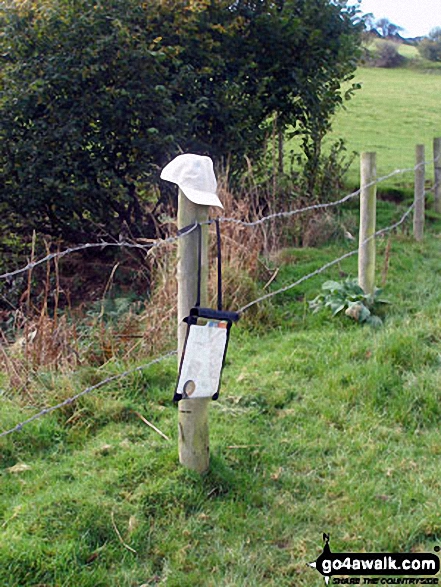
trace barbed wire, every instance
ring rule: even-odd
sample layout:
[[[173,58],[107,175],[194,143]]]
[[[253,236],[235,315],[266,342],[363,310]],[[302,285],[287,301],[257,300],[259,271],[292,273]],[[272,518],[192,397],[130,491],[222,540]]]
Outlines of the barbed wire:
[[[0,433],[0,438],[4,437],[15,432],[21,431],[23,427],[40,418],[54,411],[66,406],[70,405],[82,397],[112,382],[123,378],[138,372],[143,371],[169,357],[177,355],[177,351],[171,351],[155,359],[144,365],[139,366],[133,369],[128,370],[116,375],[111,376],[94,385],[88,387],[74,396],[70,397],[59,403],[53,406],[47,407],[43,409],[29,418],[19,423],[10,429]]]
[[[249,227],[253,227],[273,219],[290,217],[295,215],[313,210],[323,209],[337,206],[346,202],[354,198],[360,194],[362,190],[383,182],[396,175],[413,172],[426,165],[437,162],[441,159],[441,155],[437,156],[439,157],[421,162],[412,167],[401,169],[397,169],[362,186],[353,192],[336,201],[327,203],[315,204],[294,210],[275,213],[269,215],[261,218],[255,221],[243,221],[239,219],[228,217],[220,217],[218,222],[226,222],[233,223]],[[212,222],[210,219],[207,224]]]
[[[163,239],[159,239],[153,240],[147,244],[126,241],[116,242],[108,242],[102,241],[98,243],[87,243],[68,248],[62,251],[50,253],[38,260],[29,262],[25,267],[1,274],[0,275],[0,280],[11,279],[24,272],[29,271],[40,265],[55,259],[59,259],[73,253],[86,250],[109,247],[114,247],[138,249],[144,250],[148,253],[157,248],[175,243],[175,242],[193,232],[198,226],[209,225],[213,224],[215,220],[211,219],[204,222],[192,225],[176,235]],[[277,218],[288,218],[308,211],[324,209],[340,205],[359,195],[363,189],[379,184],[396,175],[411,172],[416,170],[422,166],[437,161],[439,157],[435,159],[424,161],[410,168],[397,169],[368,183],[337,201],[319,204],[314,204],[293,210],[280,212],[268,215],[253,221],[244,221],[236,218],[228,217],[218,217],[219,222],[232,223],[248,227],[254,227]]]
[[[116,375],[111,376],[94,385],[88,387],[74,396],[70,397],[55,405],[43,409],[29,418],[19,423],[10,429],[0,433],[0,438],[4,437],[15,432],[21,431],[23,427],[40,418],[56,410],[71,404],[87,394],[109,383],[123,378],[135,373],[148,369],[149,367],[162,361],[169,357],[177,355],[177,351],[169,351],[169,352],[151,361],[147,364],[128,370]],[[377,231],[371,236],[363,241],[358,248],[348,252],[293,282],[273,292],[264,295],[248,303],[237,311],[240,315],[251,307],[275,296],[285,292],[320,274],[329,268],[358,253],[360,247],[381,235],[391,231],[402,225],[415,207],[415,203],[412,204],[401,217],[398,221],[391,225]],[[188,227],[184,231],[177,239],[191,232],[197,227],[197,223],[194,226]],[[426,191],[425,195],[433,189]]]
[[[106,247],[112,247],[129,248],[145,250],[150,253],[153,249],[173,243],[192,232],[197,228],[198,224],[194,223],[188,230],[181,234],[163,239],[157,239],[147,244],[135,243],[126,241],[116,242],[106,242],[102,241],[98,243],[86,243],[65,249],[66,250],[50,253],[36,261],[32,261],[22,268],[6,273],[0,274],[0,280],[11,279],[16,276],[27,271],[31,270],[40,265],[55,259],[59,259],[70,254],[84,250],[95,249],[102,249]]]
[[[285,292],[299,285],[305,281],[323,272],[327,269],[356,254],[359,252],[359,248],[357,248],[328,263],[308,274],[300,278],[296,281],[273,292],[266,294],[247,304],[238,310],[236,311],[241,314],[253,306],[277,295]],[[397,228],[404,223],[406,219],[414,208],[415,204],[413,203],[403,215],[400,220],[392,225],[382,229],[376,232],[371,236],[360,243],[359,247],[363,246],[373,239],[387,232],[389,232]]]
[[[340,205],[354,198],[360,194],[362,190],[378,184],[396,175],[405,173],[415,171],[427,162],[423,162],[418,164],[411,168],[401,169],[397,169],[390,173],[374,180],[362,186],[355,191],[345,196],[339,200],[331,202],[311,205],[294,210],[275,213],[269,215],[261,218],[255,221],[244,221],[233,218],[220,217],[218,222],[225,222],[237,224],[248,227],[254,227],[270,220],[281,218],[287,218],[305,212],[333,207]]]

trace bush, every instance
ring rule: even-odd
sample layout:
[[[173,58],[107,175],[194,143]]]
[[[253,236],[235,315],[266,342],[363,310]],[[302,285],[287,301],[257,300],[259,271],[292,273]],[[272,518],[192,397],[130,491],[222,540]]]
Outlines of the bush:
[[[75,0],[41,0],[34,2],[0,2],[0,52],[3,67],[0,77],[0,188],[5,215],[21,218],[24,228],[79,242],[106,232],[117,236],[124,223],[135,237],[156,236],[156,226],[148,212],[156,201],[160,169],[180,151],[211,155],[216,161],[229,160],[231,172],[238,174],[246,163],[245,155],[257,162],[264,157],[267,122],[276,114],[280,131],[294,125],[299,133],[317,143],[329,128],[332,115],[352,90],[342,91],[343,82],[352,80],[361,28],[355,9],[342,0],[337,3],[320,0],[310,3],[294,0],[277,3],[263,0],[257,2],[218,0],[207,2],[156,0],[141,3],[135,0]]]
[[[428,38],[423,39],[419,45],[418,49],[422,57],[431,61],[437,62],[441,61],[441,27],[437,27],[430,32]]]
[[[386,68],[394,68],[399,66],[404,62],[404,58],[399,52],[396,44],[392,42],[384,42],[379,45],[378,55],[374,61],[374,65],[377,67]]]

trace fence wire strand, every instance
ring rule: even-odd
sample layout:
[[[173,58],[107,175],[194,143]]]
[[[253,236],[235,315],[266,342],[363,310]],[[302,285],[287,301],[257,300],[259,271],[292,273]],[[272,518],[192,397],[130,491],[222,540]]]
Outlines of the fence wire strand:
[[[300,278],[296,281],[275,291],[262,296],[240,308],[237,312],[241,314],[253,306],[277,295],[285,292],[299,285],[305,281],[323,272],[327,269],[352,256],[358,253],[359,249],[358,248],[346,253],[340,257],[329,262],[311,273]],[[373,239],[387,232],[389,232],[397,228],[404,223],[406,219],[410,214],[414,207],[413,203],[397,223],[382,229],[376,232],[371,236],[363,241],[359,246],[363,246]]]
[[[397,169],[390,173],[374,180],[362,186],[355,191],[334,202],[310,205],[299,209],[274,213],[254,221],[243,221],[238,219],[223,217],[219,218],[219,222],[225,222],[237,224],[247,227],[254,227],[262,224],[267,221],[282,218],[288,218],[298,214],[314,210],[326,209],[340,205],[354,198],[360,194],[362,190],[378,184],[398,174],[402,174],[416,170],[427,162],[422,162],[411,168],[403,169]]]
[[[149,253],[156,248],[172,244],[181,238],[191,233],[198,227],[196,223],[184,233],[162,239],[153,240],[153,242],[147,244],[135,243],[126,241],[116,242],[111,242],[87,243],[68,248],[62,251],[50,253],[44,257],[36,261],[29,262],[25,267],[6,273],[0,274],[0,280],[11,279],[20,274],[31,270],[40,265],[55,259],[59,259],[73,253],[85,250],[96,249],[102,249],[106,247],[114,247],[134,249],[141,249]]]
[[[215,221],[211,219],[200,224],[196,223],[187,230],[174,236],[163,239],[157,239],[147,244],[126,241],[118,242],[109,242],[87,243],[68,248],[62,251],[50,253],[44,257],[36,261],[32,261],[22,268],[13,271],[0,274],[0,280],[11,279],[22,273],[29,271],[40,265],[55,259],[59,259],[73,253],[85,250],[113,247],[128,248],[144,250],[148,253],[157,248],[175,243],[180,239],[190,234],[200,225],[210,225]],[[246,221],[230,217],[219,217],[220,222],[237,224],[246,227],[254,227],[274,219],[283,218],[288,218],[308,211],[324,209],[338,206],[354,198],[360,194],[362,189],[381,183],[394,176],[414,171],[427,164],[435,163],[439,157],[431,160],[426,160],[410,168],[398,169],[376,179],[353,192],[334,202],[310,205],[305,207],[293,210],[280,212],[268,215],[253,221]]]
[[[156,364],[172,356],[177,355],[177,351],[171,351],[153,360],[148,363],[107,378],[94,385],[88,387],[77,394],[53,406],[47,407],[25,420],[19,423],[10,429],[0,433],[0,438],[4,437],[15,432],[21,431],[23,427],[40,418],[54,411],[66,406],[70,405],[82,397],[114,381],[119,380],[135,373],[143,371]]]
[[[51,253],[37,261],[30,262],[24,268],[0,275],[0,279],[10,279],[21,273],[31,270],[40,265],[56,258],[60,258],[75,252],[87,249],[108,247],[106,246],[134,248],[150,251],[155,248],[173,243],[194,231],[200,225],[196,222],[194,225],[187,227],[175,236],[164,239],[159,239],[148,244],[143,244],[126,242],[110,243],[105,242],[95,243],[88,243],[69,248],[60,252]],[[8,430],[0,432],[0,438],[22,430],[25,426],[46,415],[63,407],[70,405],[82,397],[114,381],[122,379],[135,373],[143,371],[156,364],[172,356],[176,356],[178,351],[169,351],[169,352],[153,360],[148,363],[109,377],[87,388],[55,405],[47,407]],[[248,303],[239,309],[237,313],[242,314],[250,308],[275,296],[281,294],[322,273],[329,268],[358,253],[361,246],[378,237],[397,228],[405,222],[415,206],[415,201],[406,211],[398,221],[387,227],[379,230],[359,244],[358,248],[348,252],[293,282],[274,291],[264,295]],[[264,222],[278,218],[285,218],[308,211],[326,208],[339,205],[359,195],[362,187],[337,201],[324,204],[317,204],[294,210],[272,214],[252,222],[247,222],[232,218],[220,217],[219,222],[230,222],[250,227],[258,226]],[[412,168],[399,170],[398,169],[367,184],[362,188],[366,188],[379,183],[397,174],[413,171],[429,162],[425,161]],[[211,224],[214,220],[210,220],[202,224]],[[425,193],[432,192],[433,188]]]
[[[77,394],[68,398],[57,404],[43,409],[29,418],[19,423],[10,429],[0,433],[0,438],[22,430],[23,427],[44,416],[54,411],[73,403],[82,397],[114,381],[119,380],[135,373],[143,371],[169,357],[177,355],[177,351],[171,351],[151,361],[145,365],[140,366],[109,377],[94,385],[88,387]],[[258,298],[247,304],[237,311],[241,314],[253,306],[264,301],[289,290],[299,285],[305,281],[323,272],[327,269],[344,260],[358,253],[358,248],[344,254],[338,258],[331,261],[310,273],[300,278],[294,282]],[[391,231],[403,224],[414,208],[413,203],[397,222],[385,228],[378,230],[372,236],[360,243],[360,247],[381,235]]]

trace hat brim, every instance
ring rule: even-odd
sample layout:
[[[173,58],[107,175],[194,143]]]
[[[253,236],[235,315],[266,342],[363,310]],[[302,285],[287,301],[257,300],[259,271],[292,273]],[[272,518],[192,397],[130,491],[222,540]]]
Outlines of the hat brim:
[[[203,191],[198,190],[184,186],[178,186],[184,194],[189,200],[198,205],[215,206],[219,207],[223,209],[223,205],[218,197],[215,193]]]

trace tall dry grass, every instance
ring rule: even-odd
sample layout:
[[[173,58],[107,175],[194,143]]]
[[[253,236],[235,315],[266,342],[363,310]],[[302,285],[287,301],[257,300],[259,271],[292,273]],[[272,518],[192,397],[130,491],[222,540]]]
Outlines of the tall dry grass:
[[[177,287],[176,276],[176,244],[148,250],[139,260],[139,272],[147,275],[149,292],[144,299],[137,299],[114,319],[109,320],[106,310],[107,302],[114,296],[114,276],[130,257],[122,258],[110,268],[106,285],[97,291],[93,311],[85,304],[72,305],[62,268],[56,259],[47,263],[44,273],[39,273],[39,297],[32,292],[33,274],[29,269],[26,290],[23,294],[21,306],[17,309],[13,329],[15,341],[11,344],[4,335],[0,343],[0,369],[7,373],[12,388],[25,390],[33,376],[41,370],[69,372],[85,365],[102,365],[109,361],[138,360],[145,356],[157,355],[176,344]],[[221,222],[221,239],[223,274],[223,296],[225,309],[235,310],[261,295],[265,288],[275,277],[277,270],[268,260],[273,252],[287,245],[301,244],[305,226],[311,223],[313,215],[276,219],[252,227],[230,222]],[[246,221],[252,221],[294,206],[291,188],[283,189],[276,185],[273,178],[260,184],[254,177],[251,167],[238,189],[230,190],[227,171],[219,179],[219,195],[225,210],[212,210],[214,215]],[[209,297],[212,304],[216,304],[217,286],[215,226],[210,224],[210,262]],[[260,324],[269,319],[270,304],[255,306],[244,318],[251,324]],[[176,234],[176,225],[168,220],[160,229],[167,236]],[[81,279],[81,269],[87,267],[79,262],[77,279]],[[34,236],[31,255],[33,261],[35,253],[35,240]],[[304,205],[301,198],[297,197],[296,206]],[[50,251],[50,243],[45,243],[46,250]]]

